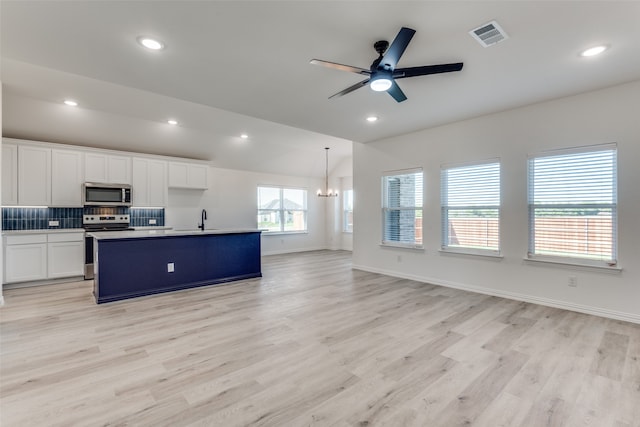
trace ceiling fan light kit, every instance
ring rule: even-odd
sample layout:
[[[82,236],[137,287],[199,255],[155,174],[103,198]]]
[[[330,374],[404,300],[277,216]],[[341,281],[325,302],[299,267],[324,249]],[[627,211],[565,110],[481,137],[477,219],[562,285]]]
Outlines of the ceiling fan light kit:
[[[379,92],[386,91],[390,89],[392,85],[392,81],[390,77],[382,75],[380,75],[373,78],[371,78],[369,83],[371,90]]]
[[[387,91],[398,103],[408,99],[395,80],[403,78],[442,73],[460,71],[464,63],[457,63],[401,68],[396,68],[398,62],[416,31],[403,26],[391,44],[384,40],[374,42],[374,48],[379,55],[367,69],[317,59],[313,59],[309,62],[312,64],[368,76],[365,80],[359,82],[333,95],[328,98],[340,97],[367,85],[374,91]]]

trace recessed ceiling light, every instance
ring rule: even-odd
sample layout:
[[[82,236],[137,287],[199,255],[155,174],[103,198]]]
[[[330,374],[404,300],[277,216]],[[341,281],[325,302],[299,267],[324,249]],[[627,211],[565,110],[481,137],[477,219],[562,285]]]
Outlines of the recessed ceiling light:
[[[600,46],[591,47],[591,48],[585,50],[580,53],[580,56],[587,57],[595,56],[600,54],[607,50],[608,46],[604,45],[600,45]]]
[[[160,50],[164,48],[164,44],[161,42],[157,40],[147,37],[142,37],[142,36],[137,38],[138,42],[139,43],[143,46],[151,50]]]
[[[374,116],[370,116],[365,119],[369,122],[376,122],[378,119],[378,117]]]
[[[66,100],[65,99],[64,104],[68,106],[74,106],[72,107],[78,106],[78,103],[76,101],[70,100]]]
[[[240,135],[240,138],[244,139],[248,139],[249,136],[247,136],[249,135],[244,133]]]
[[[170,119],[166,121],[168,122],[167,123],[171,125],[176,125],[179,123],[176,120]]]

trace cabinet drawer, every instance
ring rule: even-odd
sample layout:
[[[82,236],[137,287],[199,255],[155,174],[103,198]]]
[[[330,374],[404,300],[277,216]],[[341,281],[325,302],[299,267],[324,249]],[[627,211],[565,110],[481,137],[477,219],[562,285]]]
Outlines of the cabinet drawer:
[[[78,233],[72,232],[74,233],[54,233],[48,234],[48,243],[63,242],[80,242],[84,240],[84,232],[76,232]]]
[[[26,244],[47,243],[47,234],[28,234],[26,235],[13,235],[5,236],[7,246],[14,245]]]

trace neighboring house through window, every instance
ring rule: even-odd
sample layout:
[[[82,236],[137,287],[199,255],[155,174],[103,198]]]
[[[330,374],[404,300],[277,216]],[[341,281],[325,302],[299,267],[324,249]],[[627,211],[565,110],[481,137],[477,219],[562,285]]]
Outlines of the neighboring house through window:
[[[269,186],[258,186],[258,207],[257,218],[258,228],[266,230],[269,232],[307,232],[307,191],[303,189],[289,188]]]
[[[423,172],[421,168],[409,170],[386,172],[382,178],[382,191],[383,195],[382,208],[383,228],[382,245],[422,248],[423,194]]]

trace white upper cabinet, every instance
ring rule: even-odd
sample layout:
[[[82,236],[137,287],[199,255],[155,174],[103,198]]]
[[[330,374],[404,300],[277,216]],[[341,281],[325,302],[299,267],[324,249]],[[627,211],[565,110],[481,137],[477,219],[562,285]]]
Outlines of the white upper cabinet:
[[[56,150],[52,150],[51,200],[51,206],[60,207],[78,207],[82,206],[82,197],[81,197],[83,178],[83,156],[80,151],[64,150]]]
[[[34,146],[21,146],[18,147],[18,204],[24,206],[50,206],[51,202],[51,187],[50,183],[51,171],[51,149]]]
[[[131,158],[126,156],[109,155],[98,153],[91,153],[87,152],[84,157],[85,163],[85,172],[84,177],[86,182],[125,184],[131,184]]]
[[[208,168],[206,165],[193,163],[171,162],[169,164],[169,187],[174,188],[181,188],[204,189],[208,189],[208,179],[207,174]]]
[[[166,206],[167,200],[167,162],[162,160],[139,158],[133,158],[132,163],[132,170],[133,206],[138,207],[162,207]]]
[[[9,144],[2,142],[2,206],[14,206],[18,204],[18,196],[17,187],[18,174],[17,170],[18,166],[18,149],[16,144]]]

